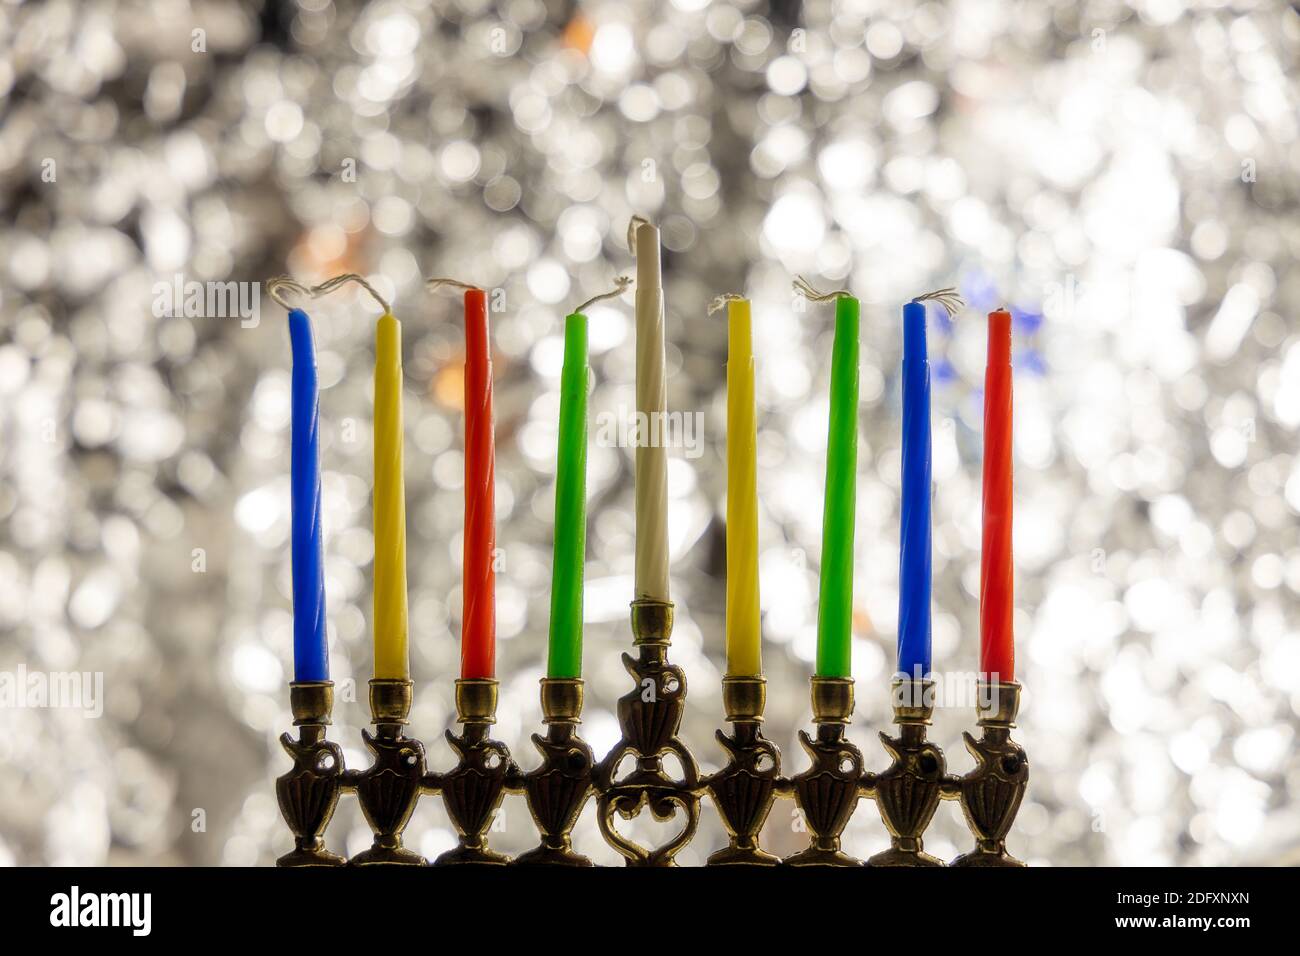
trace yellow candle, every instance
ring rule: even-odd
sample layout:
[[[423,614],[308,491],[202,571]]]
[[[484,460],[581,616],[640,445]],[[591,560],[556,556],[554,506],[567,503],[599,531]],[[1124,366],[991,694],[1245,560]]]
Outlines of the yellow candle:
[[[758,507],[756,483],[756,421],[754,367],[750,302],[740,299],[728,302],[729,339],[727,369],[727,503],[726,546],[727,568],[726,627],[727,676],[761,676],[759,579],[758,570]]]
[[[405,512],[403,468],[401,325],[393,315],[386,314],[377,321],[376,332],[373,511],[375,547],[373,592],[374,596],[374,678],[379,679],[409,679]]]

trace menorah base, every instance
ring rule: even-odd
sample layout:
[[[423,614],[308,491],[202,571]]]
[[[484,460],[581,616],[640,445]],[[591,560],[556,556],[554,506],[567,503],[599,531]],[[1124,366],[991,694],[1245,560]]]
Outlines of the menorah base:
[[[710,855],[707,860],[708,866],[751,865],[774,866],[781,864],[781,858],[764,851],[755,846],[734,846],[729,846]]]
[[[949,865],[955,867],[1010,868],[1023,868],[1027,864],[1011,856],[1002,846],[997,849],[991,849],[977,848],[954,859]]]
[[[940,867],[945,865],[943,861],[919,849],[911,850],[891,846],[887,849],[870,857],[865,864],[870,867]]]
[[[343,857],[318,847],[297,847],[292,851],[278,858],[275,864],[279,867],[327,867],[344,866],[347,862]]]
[[[350,865],[357,866],[422,866],[427,865],[427,860],[419,854],[400,846],[393,847],[374,846],[358,854],[350,860]]]
[[[788,866],[821,866],[854,867],[861,866],[861,861],[837,848],[819,847],[815,845],[785,859],[784,864]]]
[[[477,847],[461,845],[442,854],[434,860],[434,865],[440,866],[449,865],[505,865],[510,863],[510,858],[503,854],[493,851],[485,846]]]
[[[595,865],[591,859],[574,851],[570,846],[560,847],[554,847],[543,844],[517,857],[514,861],[516,865],[557,865],[577,867],[591,867]]]
[[[279,867],[422,866],[429,861],[402,845],[402,833],[421,794],[441,794],[461,842],[434,860],[435,865],[593,867],[593,860],[573,850],[570,832],[594,790],[601,836],[632,866],[668,867],[697,832],[700,798],[711,795],[730,838],[728,846],[709,855],[708,866],[879,867],[936,867],[945,863],[923,850],[922,836],[940,800],[959,801],[976,846],[947,865],[958,867],[1019,868],[1027,865],[1007,852],[1006,840],[1028,784],[1028,758],[1012,736],[1022,687],[1016,682],[980,681],[977,708],[981,736],[961,735],[977,765],[960,778],[947,773],[943,752],[925,737],[932,710],[931,680],[894,680],[896,736],[879,735],[892,763],[881,773],[865,772],[861,752],[845,734],[854,709],[852,679],[813,677],[811,698],[816,734],[798,734],[812,765],[792,779],[780,775],[780,753],[760,732],[765,691],[762,677],[726,677],[722,688],[731,734],[717,732],[729,761],[721,771],[702,777],[686,744],[677,737],[685,701],[685,674],[667,659],[673,605],[643,600],[632,605],[638,657],[623,655],[636,686],[618,702],[621,741],[599,763],[577,733],[583,685],[578,678],[545,678],[541,686],[547,734],[533,736],[544,762],[526,775],[517,768],[504,745],[489,736],[496,712],[497,682],[489,679],[456,681],[456,704],[462,735],[446,734],[459,759],[449,773],[426,773],[423,743],[404,734],[413,689],[409,679],[373,680],[369,689],[375,732],[361,732],[375,759],[366,770],[347,770],[340,747],[326,738],[333,697],[330,681],[293,682],[289,693],[297,735],[279,738],[295,765],[275,782],[278,803],[296,846],[276,861]],[[487,835],[505,793],[526,793],[542,842],[516,860],[487,848]],[[374,835],[374,844],[349,861],[325,849],[323,836],[341,794],[355,794]],[[776,797],[794,798],[808,830],[810,846],[783,861],[760,848],[759,836]],[[841,837],[861,797],[874,800],[893,842],[864,863],[842,849]],[[684,826],[662,846],[640,847],[614,827],[615,816],[629,821],[643,811],[662,822],[684,813]],[[663,764],[670,755],[680,766],[679,780]],[[627,757],[636,758],[628,775],[615,776]]]

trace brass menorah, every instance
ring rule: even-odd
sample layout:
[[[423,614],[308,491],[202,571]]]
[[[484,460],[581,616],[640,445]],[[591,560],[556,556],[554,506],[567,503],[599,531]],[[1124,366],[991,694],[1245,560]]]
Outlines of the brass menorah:
[[[867,771],[862,753],[846,734],[853,712],[852,678],[811,678],[814,734],[799,732],[810,766],[791,779],[781,775],[781,753],[761,732],[766,695],[762,677],[725,677],[722,697],[732,734],[716,731],[729,762],[717,773],[702,776],[693,755],[678,735],[686,703],[686,674],[668,660],[674,606],[668,602],[636,601],[631,615],[636,655],[623,654],[635,686],[616,705],[622,740],[599,762],[578,731],[583,705],[582,679],[542,679],[541,702],[546,735],[532,735],[543,762],[528,772],[518,767],[505,745],[491,737],[499,687],[494,679],[456,681],[456,703],[461,735],[446,731],[458,763],[447,773],[428,772],[423,743],[404,733],[413,698],[410,680],[371,680],[370,701],[374,733],[362,732],[374,761],[364,770],[345,769],[341,748],[325,736],[333,705],[333,682],[293,682],[289,694],[298,737],[281,735],[295,766],[276,781],[280,809],[295,838],[295,849],[278,860],[280,866],[425,864],[427,860],[402,845],[402,834],[422,795],[440,795],[458,835],[458,846],[434,859],[433,864],[594,865],[572,848],[571,832],[589,797],[597,798],[599,831],[629,866],[668,866],[697,833],[702,796],[709,795],[731,839],[708,858],[708,865],[863,866],[841,848],[841,836],[862,798],[872,799],[891,838],[891,847],[865,861],[868,866],[939,866],[945,863],[924,851],[922,838],[941,800],[958,800],[976,845],[949,866],[1021,866],[1005,843],[1028,783],[1028,761],[1023,748],[1010,737],[1019,708],[1018,682],[981,682],[976,699],[981,738],[962,733],[976,766],[962,777],[949,774],[942,749],[926,737],[933,711],[933,681],[897,678],[892,687],[896,735],[879,734],[891,764],[880,773]],[[487,832],[504,797],[524,793],[541,839],[538,847],[512,860],[488,847]],[[794,798],[808,826],[810,846],[783,861],[759,847],[759,834],[777,797]],[[324,835],[342,793],[355,793],[374,837],[372,846],[348,861],[324,848]],[[628,821],[647,809],[660,822],[684,816],[683,828],[659,847],[642,847],[615,828],[615,814]],[[670,775],[663,760],[676,757],[681,775]],[[635,767],[621,771],[630,756]]]

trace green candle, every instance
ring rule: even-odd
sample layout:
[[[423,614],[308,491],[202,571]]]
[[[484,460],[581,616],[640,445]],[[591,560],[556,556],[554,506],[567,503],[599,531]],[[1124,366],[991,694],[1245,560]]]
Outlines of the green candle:
[[[851,677],[851,657],[859,376],[859,301],[842,294],[837,300],[830,387],[830,407],[821,563],[816,676],[842,678]]]
[[[581,676],[582,651],[583,595],[586,515],[585,508],[587,441],[588,342],[588,318],[579,311],[567,316],[565,322],[565,346],[562,372],[556,480],[553,564],[548,664],[547,675],[551,678],[577,678]]]

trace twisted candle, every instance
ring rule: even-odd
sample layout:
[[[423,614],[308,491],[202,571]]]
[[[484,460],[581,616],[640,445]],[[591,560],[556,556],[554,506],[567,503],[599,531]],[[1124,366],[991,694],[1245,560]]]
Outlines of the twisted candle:
[[[287,313],[292,356],[291,391],[291,554],[293,605],[295,681],[323,681],[329,679],[323,571],[318,389],[316,361],[310,318],[303,310],[294,308]]]
[[[376,323],[373,516],[375,543],[373,595],[374,609],[374,678],[379,679],[409,679],[405,505],[403,471],[403,421],[402,404],[401,325],[393,315],[386,313]]]
[[[547,677],[553,679],[573,679],[582,677],[583,590],[585,565],[586,523],[587,413],[589,378],[588,347],[588,319],[584,312],[592,303],[622,295],[632,281],[628,276],[615,278],[613,290],[593,297],[580,305],[565,320],[565,341],[561,380],[561,397],[557,444],[550,627],[549,631]]]
[[[836,294],[836,312],[830,387],[830,404],[819,597],[816,675],[820,677],[851,677],[854,541],[855,535],[858,407],[859,385],[859,301],[846,294]]]
[[[989,313],[989,321],[984,403],[983,516],[980,592],[980,670],[983,677],[1008,682],[1014,680],[1012,524],[1013,520],[1011,316],[1006,310]]]
[[[462,679],[487,679],[495,676],[495,485],[494,468],[495,460],[489,326],[485,291],[472,287],[464,292],[464,308],[466,352],[465,373],[465,505],[463,562]]]
[[[926,308],[923,302],[913,301],[905,305],[903,310],[902,417],[899,610],[897,644],[897,672],[912,678],[927,677],[931,669],[931,609],[932,553],[931,493],[932,483],[930,371],[927,355]]]
[[[756,425],[755,384],[750,303],[746,299],[728,301],[727,421],[726,628],[727,676],[759,676],[761,672],[759,576],[758,571],[758,504],[756,482]]]
[[[582,627],[586,516],[585,501],[587,448],[588,318],[580,311],[576,311],[565,318],[565,344],[561,380],[561,400],[558,435],[551,603],[547,674],[551,678],[579,678],[582,666]]]
[[[661,273],[659,231],[652,223],[634,223],[637,275],[635,313],[636,337],[636,377],[635,386],[638,438],[635,453],[635,593],[638,600],[669,601],[669,562],[667,536],[667,464],[662,431],[666,424],[665,328]]]

